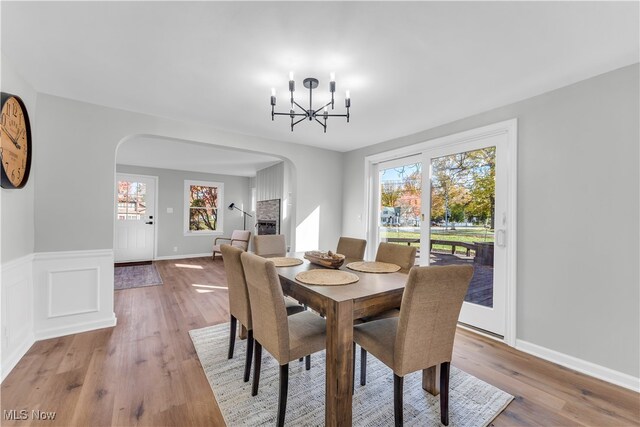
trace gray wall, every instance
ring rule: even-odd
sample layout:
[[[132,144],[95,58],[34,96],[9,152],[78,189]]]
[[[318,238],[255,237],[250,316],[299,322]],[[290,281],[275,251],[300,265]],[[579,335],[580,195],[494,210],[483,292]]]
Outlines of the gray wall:
[[[34,190],[37,173],[37,167],[33,164],[27,184],[21,189],[0,189],[0,262],[4,263],[11,260],[33,253],[34,243]],[[9,62],[2,55],[1,70],[1,91],[10,93],[19,96],[25,104],[31,122],[32,136],[32,149],[36,152],[39,148],[39,139],[34,135],[37,109],[36,104],[37,95],[33,88],[18,75]]]
[[[34,155],[34,166],[45,179],[40,180],[35,189],[35,251],[52,251],[106,249],[113,248],[113,210],[116,148],[120,142],[134,135],[151,135],[207,143],[224,147],[232,147],[254,152],[263,152],[289,159],[294,172],[297,188],[314,188],[313,192],[300,192],[296,198],[296,224],[320,206],[323,212],[319,222],[321,242],[332,248],[340,235],[342,199],[341,193],[334,190],[342,184],[341,153],[322,149],[226,132],[201,124],[184,122],[99,106],[39,93],[37,109],[39,118],[35,128],[41,143]],[[325,186],[315,186],[316,176],[324,176]],[[80,213],[76,215],[68,215],[69,209]]]
[[[363,213],[364,169],[365,156],[518,117],[518,217],[517,338],[638,377],[640,373],[639,238],[640,233],[639,192],[639,68],[636,64],[529,99],[416,134],[393,140],[348,153],[345,159],[343,232],[347,235],[364,236],[364,225],[358,217]]]
[[[223,222],[223,232],[222,236],[229,237],[232,231],[243,227],[242,213],[237,210],[230,211],[226,208],[232,202],[239,206],[250,206],[250,199],[249,178],[243,177],[143,167],[127,165],[116,165],[117,172],[122,173],[158,176],[157,217],[157,257],[210,253],[215,236],[184,236],[184,180],[190,180],[211,181],[224,183],[224,200],[220,207],[224,209]],[[167,213],[167,207],[173,208],[173,213]],[[172,251],[174,247],[178,248],[177,252]]]

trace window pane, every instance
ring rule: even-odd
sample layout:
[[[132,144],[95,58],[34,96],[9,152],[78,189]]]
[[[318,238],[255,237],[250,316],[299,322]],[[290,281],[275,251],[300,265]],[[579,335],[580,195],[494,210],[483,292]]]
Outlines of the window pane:
[[[216,209],[217,207],[218,198],[217,187],[200,186],[192,185],[190,188],[190,209],[195,207],[200,208]]]
[[[488,147],[478,150],[458,153],[433,159],[431,165],[432,169],[431,190],[431,236],[432,242],[431,265],[468,264],[474,266],[474,274],[464,301],[488,307],[493,307],[493,270],[495,190],[495,147]]]
[[[379,234],[381,241],[403,245],[411,245],[420,248],[421,229],[422,163],[410,163],[380,170],[380,205]]]
[[[146,213],[146,184],[137,182],[125,181],[118,181],[118,220],[137,220],[142,219]]]
[[[128,203],[129,185],[129,181],[118,181],[118,196],[117,194],[118,200],[118,220],[125,220],[127,211]]]
[[[136,183],[131,183],[131,187],[135,192],[130,191],[130,206],[129,213],[133,213],[132,214],[129,219],[142,219],[146,213],[146,184],[144,183],[134,182]]]
[[[217,229],[217,209],[197,208],[190,208],[189,212],[190,216],[189,221],[189,231],[213,231]]]

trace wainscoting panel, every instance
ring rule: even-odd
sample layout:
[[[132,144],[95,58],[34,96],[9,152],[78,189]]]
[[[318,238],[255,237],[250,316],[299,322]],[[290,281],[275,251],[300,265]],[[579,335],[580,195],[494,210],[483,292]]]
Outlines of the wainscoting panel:
[[[113,250],[91,250],[83,251],[36,253],[34,259],[34,330],[36,339],[43,339],[87,331],[116,325],[116,320],[113,308],[113,294],[114,290],[113,265]]]
[[[49,272],[48,289],[48,300],[49,304],[48,317],[50,318],[95,312],[99,312],[99,306],[100,268],[97,267],[82,269],[71,269]]]
[[[1,319],[2,328],[1,347],[0,351],[1,357],[1,381],[7,376],[34,342],[33,323],[33,278],[32,273],[33,255],[31,254],[3,264],[0,272],[2,288],[0,291],[2,296]]]

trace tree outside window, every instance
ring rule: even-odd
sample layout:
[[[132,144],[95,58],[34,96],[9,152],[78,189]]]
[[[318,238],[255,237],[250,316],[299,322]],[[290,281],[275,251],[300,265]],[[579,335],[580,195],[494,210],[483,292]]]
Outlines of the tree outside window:
[[[191,235],[200,234],[217,234],[222,233],[222,210],[219,206],[223,206],[223,184],[213,182],[185,181],[185,234]]]

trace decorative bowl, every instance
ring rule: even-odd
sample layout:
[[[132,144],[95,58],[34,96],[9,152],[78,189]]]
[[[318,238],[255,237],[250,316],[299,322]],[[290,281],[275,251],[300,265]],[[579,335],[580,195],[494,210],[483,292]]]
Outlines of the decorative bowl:
[[[318,251],[309,251],[304,253],[304,257],[312,263],[318,265],[329,268],[337,269],[341,267],[345,260],[345,256],[341,254],[337,254],[330,251],[326,252]]]

